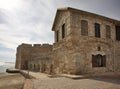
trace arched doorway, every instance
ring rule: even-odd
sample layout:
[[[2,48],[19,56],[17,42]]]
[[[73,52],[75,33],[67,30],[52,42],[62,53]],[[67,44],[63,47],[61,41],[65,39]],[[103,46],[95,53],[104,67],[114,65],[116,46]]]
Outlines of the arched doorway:
[[[36,68],[35,65],[34,63],[34,65],[34,72]]]
[[[53,72],[53,64],[51,64],[50,67],[50,74],[54,73]]]
[[[38,71],[40,71],[40,64],[38,64]]]

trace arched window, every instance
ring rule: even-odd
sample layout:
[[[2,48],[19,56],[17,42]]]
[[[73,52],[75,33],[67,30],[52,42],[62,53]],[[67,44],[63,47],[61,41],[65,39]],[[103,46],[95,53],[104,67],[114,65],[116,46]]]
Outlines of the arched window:
[[[88,36],[88,22],[85,20],[81,20],[81,35],[86,36]]]
[[[97,55],[92,55],[92,67],[105,67],[106,65],[106,59],[105,55],[103,56],[99,54]]]

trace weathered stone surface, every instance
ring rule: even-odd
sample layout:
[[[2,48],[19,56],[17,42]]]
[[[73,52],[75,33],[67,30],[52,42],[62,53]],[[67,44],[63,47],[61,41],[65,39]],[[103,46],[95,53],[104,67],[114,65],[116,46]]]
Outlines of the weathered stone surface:
[[[47,71],[47,67],[46,65],[50,64],[51,61],[49,60],[51,60],[50,57],[51,59],[50,55],[52,51],[52,45],[46,44],[40,45],[42,44],[34,44],[34,46],[33,46],[29,44],[24,44],[20,45],[17,49],[16,64],[16,68],[21,69],[29,70],[38,71],[45,71],[45,70]],[[43,66],[46,67],[46,68],[43,68]]]
[[[72,74],[99,73],[115,71],[120,71],[120,45],[120,41],[116,41],[116,26],[120,26],[120,21],[115,20],[102,16],[83,11],[71,8],[65,8],[63,9],[58,9],[57,12],[54,22],[52,30],[55,34],[55,42],[53,45],[43,44],[44,45],[35,44],[34,46],[26,44],[24,44],[20,45],[17,49],[16,66],[16,68],[33,70],[48,73],[65,73]],[[98,55],[105,56],[105,66],[97,67],[93,67],[92,65],[93,55]],[[86,35],[81,34],[82,28],[84,28],[85,27],[81,27],[81,21],[84,21],[82,20],[87,21],[88,25],[89,26],[85,28],[87,33],[83,33]],[[95,23],[101,24],[100,25],[100,37],[95,37]],[[106,26],[110,26],[110,38],[109,40],[106,36],[107,31],[106,30]],[[62,27],[64,23],[65,25],[65,38],[62,38],[63,33],[62,32]],[[57,30],[58,32],[58,36],[56,34]],[[57,38],[57,36],[58,37],[58,41]]]

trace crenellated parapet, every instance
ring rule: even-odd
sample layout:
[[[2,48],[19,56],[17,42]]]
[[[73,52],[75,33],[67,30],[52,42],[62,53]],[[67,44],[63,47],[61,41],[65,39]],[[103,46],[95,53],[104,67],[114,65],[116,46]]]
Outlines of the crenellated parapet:
[[[33,48],[40,47],[38,48],[47,47],[52,47],[52,45],[50,44],[30,44],[22,43],[22,44],[17,47],[20,48]]]

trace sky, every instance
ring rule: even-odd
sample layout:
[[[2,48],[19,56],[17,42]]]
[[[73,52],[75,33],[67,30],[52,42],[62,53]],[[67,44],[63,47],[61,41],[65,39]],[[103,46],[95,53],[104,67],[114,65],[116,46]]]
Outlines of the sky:
[[[70,7],[94,13],[101,15],[118,20],[120,20],[120,0],[0,0],[0,61],[9,62],[14,62],[16,57],[16,49],[18,46],[19,45],[23,43],[34,44],[50,43],[51,45],[54,41],[54,35],[52,31],[51,31],[57,8]]]

